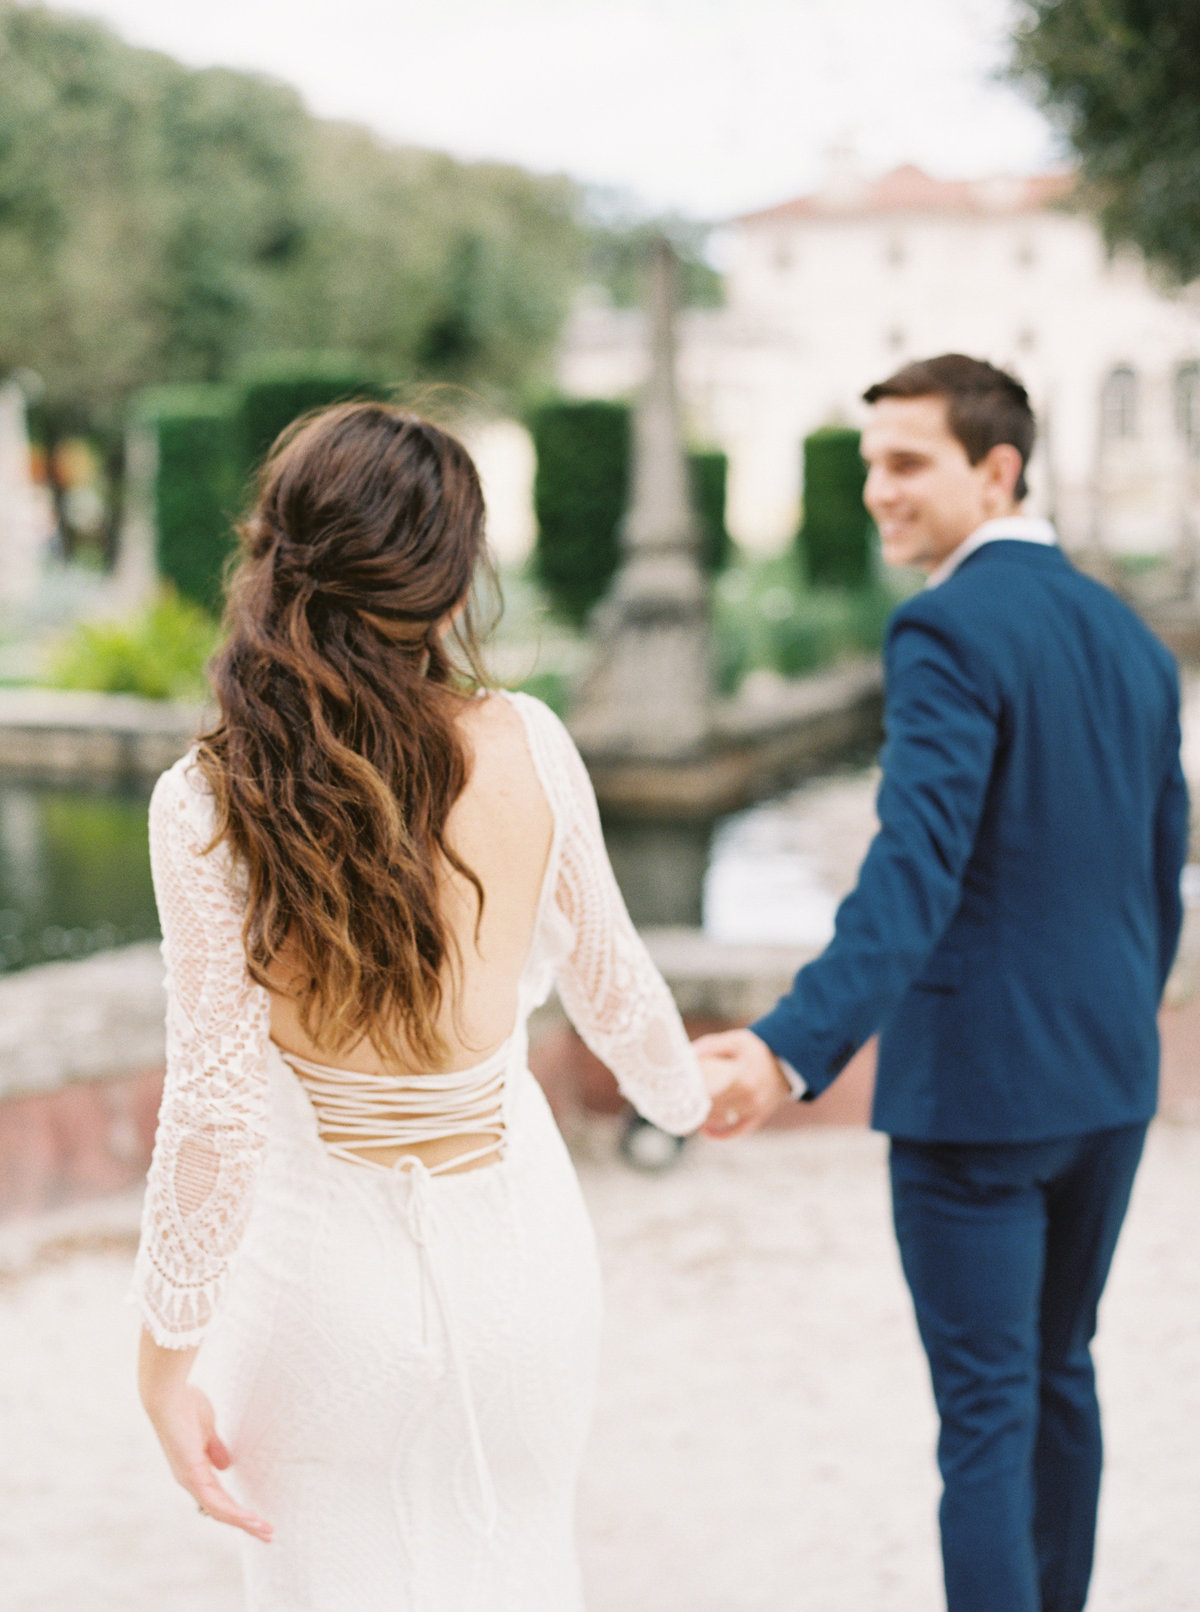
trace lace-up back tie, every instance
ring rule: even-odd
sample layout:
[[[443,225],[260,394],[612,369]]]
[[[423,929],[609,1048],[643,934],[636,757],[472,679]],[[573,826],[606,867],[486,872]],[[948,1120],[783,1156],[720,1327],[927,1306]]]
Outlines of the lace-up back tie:
[[[461,1136],[486,1136],[487,1142],[428,1167],[430,1175],[440,1175],[503,1152],[505,1139],[504,1100],[511,1045],[507,1042],[482,1063],[462,1071],[416,1075],[399,1080],[371,1072],[354,1071],[321,1064],[282,1050],[281,1055],[299,1078],[315,1112],[324,1145],[332,1157],[378,1170],[390,1168],[360,1150],[411,1146]]]
[[[421,1261],[422,1281],[431,1293],[441,1322],[460,1399],[469,1447],[479,1492],[481,1529],[489,1539],[494,1536],[498,1520],[498,1505],[494,1483],[483,1446],[476,1406],[463,1352],[460,1331],[443,1280],[437,1246],[440,1232],[438,1214],[432,1191],[432,1171],[420,1160],[410,1155],[397,1161],[386,1171],[397,1188],[403,1189],[403,1210]],[[423,1328],[427,1326],[428,1304],[422,1303]]]

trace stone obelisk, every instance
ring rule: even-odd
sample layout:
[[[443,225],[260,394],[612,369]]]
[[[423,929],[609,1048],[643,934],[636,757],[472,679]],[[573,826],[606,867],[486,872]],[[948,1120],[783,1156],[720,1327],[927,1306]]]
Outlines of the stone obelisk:
[[[622,559],[612,588],[591,623],[597,658],[582,686],[570,720],[572,729],[586,756],[666,761],[700,753],[711,732],[713,687],[707,585],[700,559],[701,534],[694,508],[680,422],[677,393],[675,321],[678,273],[675,253],[663,238],[652,249],[648,279],[649,367],[635,412],[630,503],[622,528]]]

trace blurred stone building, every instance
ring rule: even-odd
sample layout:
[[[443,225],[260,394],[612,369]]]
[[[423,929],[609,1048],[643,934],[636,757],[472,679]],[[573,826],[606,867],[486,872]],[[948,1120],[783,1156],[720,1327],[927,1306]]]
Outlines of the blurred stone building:
[[[1033,467],[1031,508],[1055,517],[1068,547],[1117,557],[1165,556],[1175,576],[1192,576],[1200,543],[1200,293],[1160,285],[1133,251],[1108,252],[1092,218],[1072,208],[1070,174],[941,182],[908,165],[874,182],[835,166],[819,191],[731,221],[720,234],[727,300],[722,308],[689,310],[682,321],[680,383],[692,435],[729,455],[728,526],[745,546],[764,551],[782,546],[795,529],[801,503],[801,439],[823,423],[861,421],[863,388],[912,358],[958,349],[1013,368],[1029,386],[1043,429]],[[569,396],[620,396],[633,392],[645,367],[642,315],[591,300],[579,305],[561,348],[559,382]]]

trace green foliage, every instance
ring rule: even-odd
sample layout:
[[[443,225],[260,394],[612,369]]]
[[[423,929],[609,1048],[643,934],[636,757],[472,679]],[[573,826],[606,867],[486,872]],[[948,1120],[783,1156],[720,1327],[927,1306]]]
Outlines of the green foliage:
[[[827,427],[811,434],[804,440],[804,513],[798,541],[807,579],[811,585],[863,589],[871,579],[873,567],[871,539],[872,524],[861,499],[866,475],[859,451],[860,433],[849,428]]]
[[[1189,281],[1200,273],[1200,9],[1195,0],[1024,0],[1024,22],[1017,35],[1014,68],[1069,137],[1080,162],[1085,199],[1098,207],[1109,241],[1134,243],[1178,280]]]
[[[696,513],[702,529],[702,563],[709,574],[717,574],[729,564],[733,556],[733,544],[725,523],[728,459],[724,453],[714,450],[691,452],[689,458]]]
[[[534,558],[534,572],[558,607],[571,619],[580,623],[603,595],[615,571],[619,554],[619,523],[626,507],[630,456],[630,409],[625,403],[592,400],[579,402],[554,401],[541,404],[530,422],[537,458],[533,495],[538,529]]]
[[[229,380],[253,352],[335,350],[353,355],[358,368],[401,378],[453,378],[499,401],[519,401],[544,380],[587,235],[575,186],[496,164],[464,164],[432,152],[387,147],[366,130],[313,118],[294,90],[262,77],[221,69],[195,71],[156,53],[131,47],[99,23],[0,0],[0,275],[6,309],[0,332],[0,372],[28,367],[43,379],[50,435],[83,428],[117,440],[128,394],[150,383]]]
[[[568,620],[582,622],[608,588],[620,559],[620,524],[627,505],[631,472],[632,410],[627,403],[596,400],[576,401],[557,400],[539,405],[529,422],[537,455],[534,496],[538,530],[533,571]],[[701,561],[712,574],[728,563],[733,548],[725,523],[727,457],[718,451],[689,453],[693,496],[702,533]]]
[[[154,433],[157,451],[155,494],[156,561],[159,575],[185,598],[214,613],[220,609],[222,573],[233,546],[233,522],[238,511],[241,452],[235,391],[227,386],[156,388],[140,396],[136,415],[140,424]]]
[[[882,645],[887,618],[898,601],[898,594],[878,585],[854,592],[843,588],[809,587],[793,554],[761,560],[743,559],[733,564],[717,581],[714,590],[714,621],[719,687],[723,693],[734,693],[748,674],[757,670],[788,678],[815,671],[849,654],[877,652]]]
[[[96,622],[80,624],[59,648],[47,678],[51,686],[138,695],[153,699],[201,699],[206,691],[205,666],[217,643],[218,626],[211,614],[167,589],[139,616],[127,622]]]

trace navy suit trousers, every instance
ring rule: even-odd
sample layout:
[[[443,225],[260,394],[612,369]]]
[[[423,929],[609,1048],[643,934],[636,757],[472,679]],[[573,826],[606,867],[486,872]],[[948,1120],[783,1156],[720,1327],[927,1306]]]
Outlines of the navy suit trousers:
[[[939,1144],[892,1139],[891,1172],[895,1227],[941,1421],[938,1457],[944,1486],[940,1517],[948,1612],[1082,1612],[1091,1572],[1102,1456],[1100,1421],[1090,1350],[1099,1304],[1140,1158],[1147,1126],[1135,1124],[1066,1139],[1028,1144]]]

